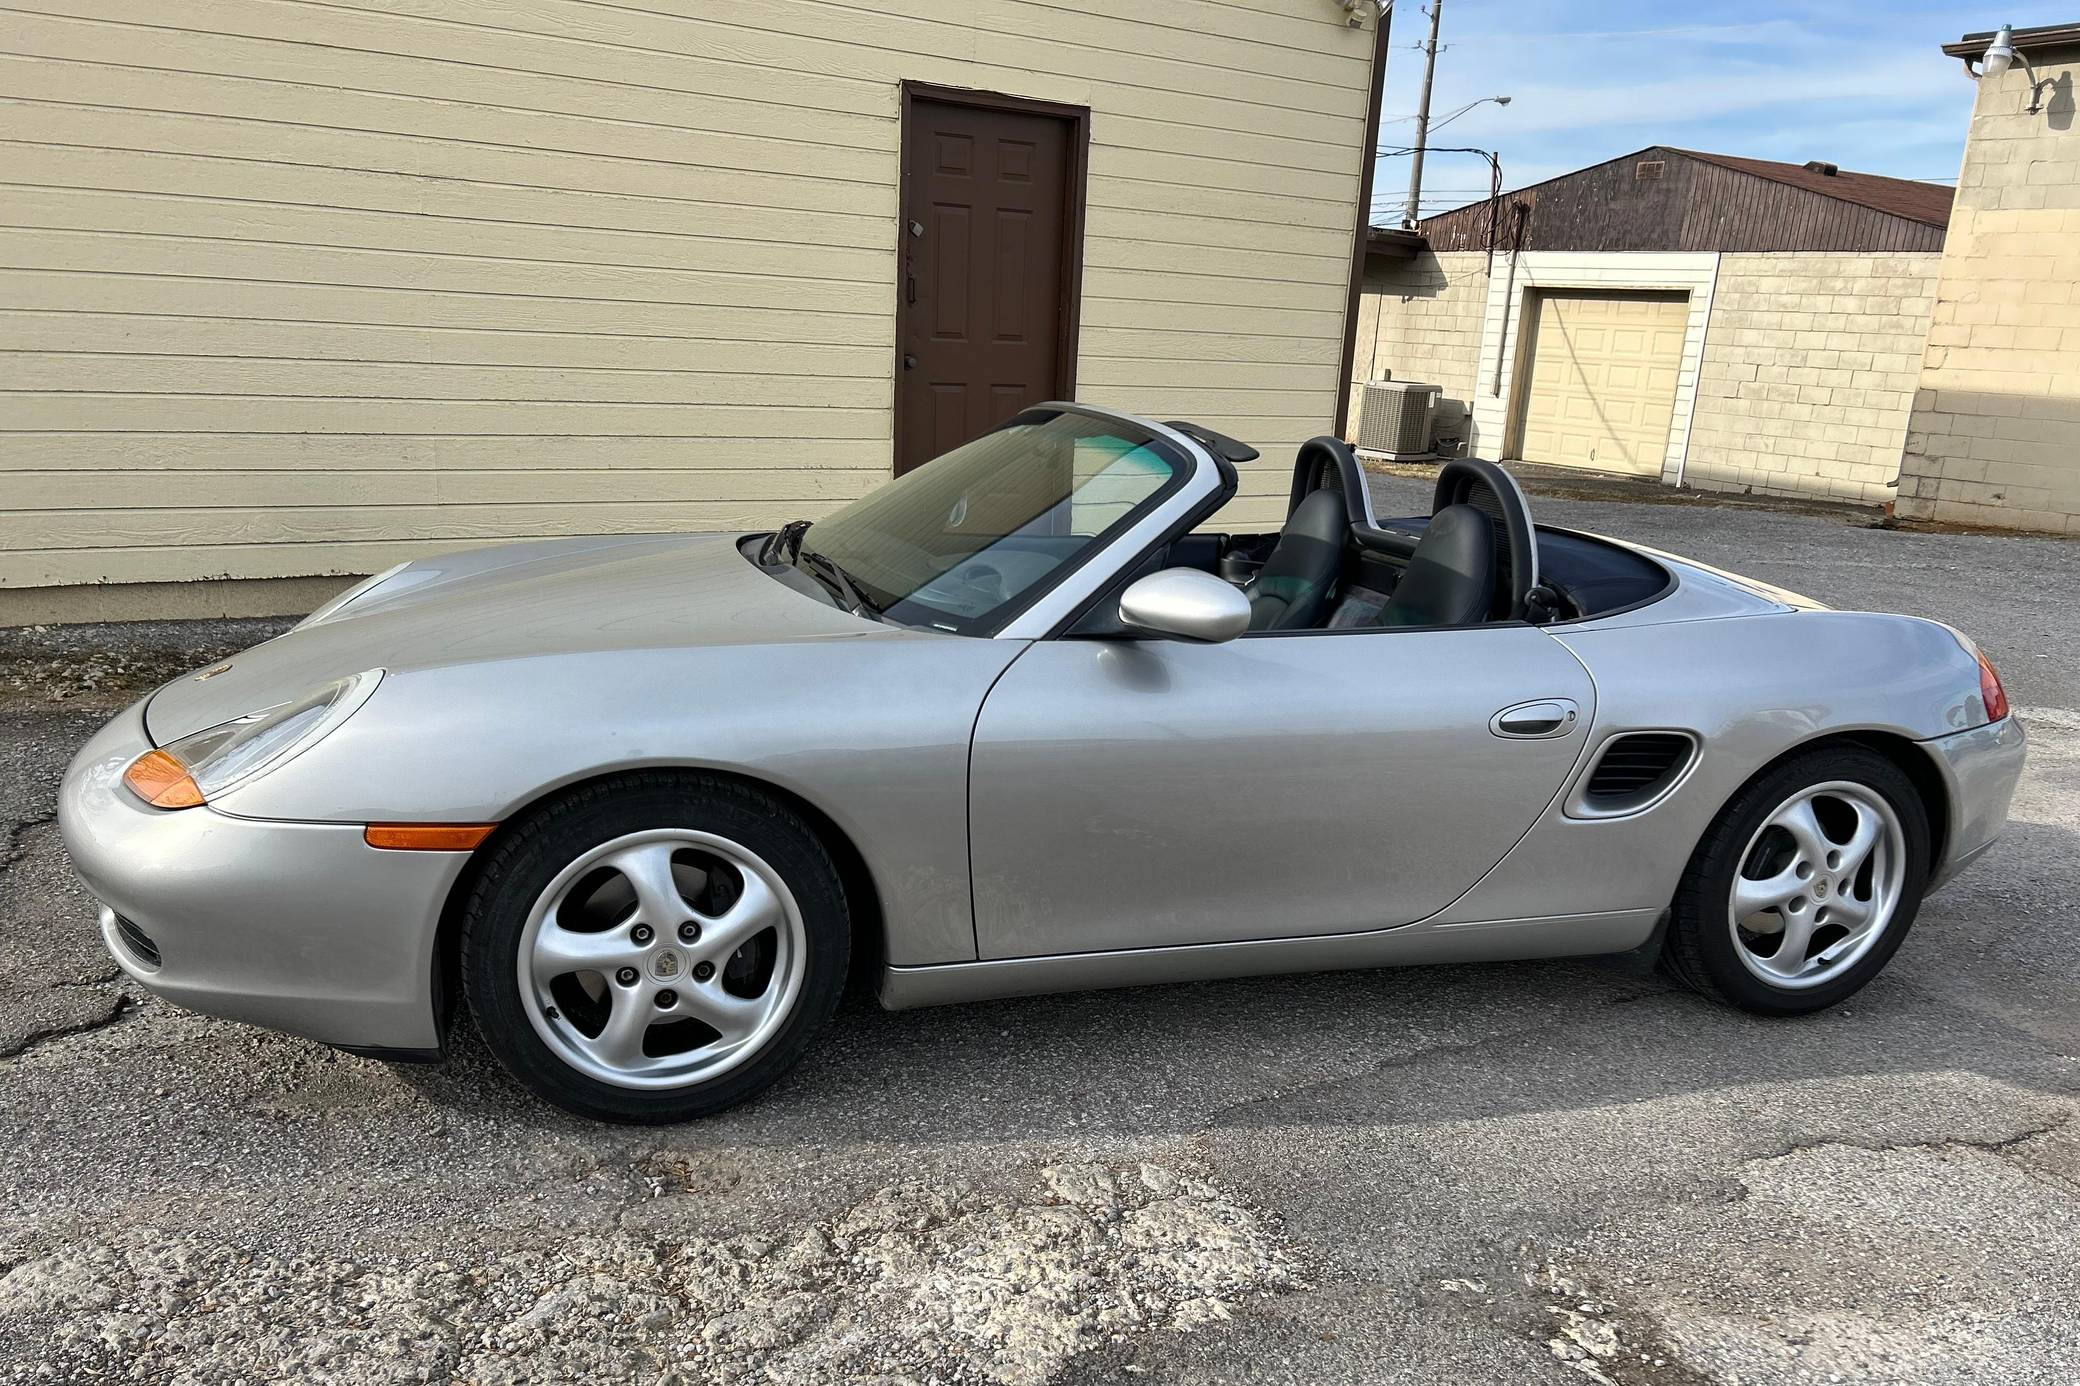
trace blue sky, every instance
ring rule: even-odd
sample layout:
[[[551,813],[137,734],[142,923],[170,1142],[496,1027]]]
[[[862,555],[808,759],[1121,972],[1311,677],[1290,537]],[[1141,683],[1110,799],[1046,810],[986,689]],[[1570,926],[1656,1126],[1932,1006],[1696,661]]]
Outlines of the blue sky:
[[[1433,146],[1466,145],[1499,152],[1505,186],[1515,188],[1657,143],[1795,163],[1822,158],[1856,171],[1955,182],[1974,85],[1939,46],[1967,32],[2080,20],[2080,0],[2044,5],[2006,3],[2003,8],[1909,0],[1760,0],[1712,7],[1622,0],[1444,0],[1432,121],[1481,96],[1510,95],[1510,106],[1481,105],[1433,135]],[[1411,141],[1421,75],[1426,0],[1396,0],[1381,135],[1383,149]],[[1487,166],[1473,155],[1432,153],[1424,171],[1426,213],[1486,196]],[[1406,199],[1409,159],[1385,157],[1376,177],[1374,224],[1395,224]]]

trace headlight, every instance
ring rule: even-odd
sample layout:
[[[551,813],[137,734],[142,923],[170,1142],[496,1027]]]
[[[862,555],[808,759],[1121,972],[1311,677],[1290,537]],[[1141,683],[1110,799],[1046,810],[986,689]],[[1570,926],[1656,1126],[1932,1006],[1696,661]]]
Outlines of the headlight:
[[[149,805],[169,809],[195,807],[285,763],[339,726],[370,697],[380,682],[383,671],[375,668],[338,680],[301,698],[193,733],[137,758],[124,773],[124,783]]]
[[[410,565],[408,561],[362,581],[324,603],[292,628],[292,633],[330,617],[391,579]]]

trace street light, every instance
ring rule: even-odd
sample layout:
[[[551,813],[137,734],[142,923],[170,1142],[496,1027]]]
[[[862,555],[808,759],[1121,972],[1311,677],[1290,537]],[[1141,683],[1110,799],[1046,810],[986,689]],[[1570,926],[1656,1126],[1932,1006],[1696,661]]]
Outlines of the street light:
[[[1409,195],[1403,218],[1403,227],[1416,227],[1420,218],[1420,194],[1426,148],[1434,132],[1479,106],[1490,103],[1506,107],[1513,99],[1506,95],[1491,96],[1472,101],[1434,122],[1429,119],[1429,102],[1436,50],[1437,12],[1443,0],[1434,0],[1430,41],[1427,47],[1429,57],[1416,116],[1417,131],[1414,143]]]
[[[1431,124],[1429,128],[1432,133],[1480,106],[1491,103],[1505,107],[1511,103],[1512,99],[1509,95],[1498,95],[1478,99],[1463,106]]]

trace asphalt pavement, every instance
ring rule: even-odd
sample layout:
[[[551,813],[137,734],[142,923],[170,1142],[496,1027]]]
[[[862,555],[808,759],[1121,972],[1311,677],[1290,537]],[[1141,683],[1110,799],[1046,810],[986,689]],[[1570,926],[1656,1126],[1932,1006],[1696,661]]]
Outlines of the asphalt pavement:
[[[2080,1373],[2080,646],[2080,545],[2051,539],[1874,530],[1861,513],[1534,497],[1540,517],[1668,548],[1842,605],[1930,614],[1973,633],[1995,658],[2032,737],[2032,760],[2003,845],[1930,903],[1889,972],[1843,1008],[1803,1021],[1766,1021],[1717,1008],[1622,960],[1427,968],[1179,986],[890,1014],[854,999],[794,1076],[755,1104],[693,1126],[627,1131],[569,1118],[524,1096],[464,1030],[446,1066],[394,1067],[171,1009],[122,980],[102,952],[50,819],[55,779],[89,731],[144,687],[279,629],[279,623],[223,622],[0,633],[0,1380],[80,1381],[1113,1382],[2071,1383]],[[1381,514],[1426,510],[1421,478],[1381,477]]]

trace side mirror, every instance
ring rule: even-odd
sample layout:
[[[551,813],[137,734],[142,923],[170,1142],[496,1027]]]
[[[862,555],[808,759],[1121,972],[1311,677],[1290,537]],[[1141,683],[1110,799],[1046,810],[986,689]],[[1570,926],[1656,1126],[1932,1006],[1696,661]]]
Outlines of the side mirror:
[[[1248,598],[1235,586],[1206,572],[1189,568],[1169,568],[1146,576],[1132,583],[1121,596],[1118,613],[1121,624],[1135,632],[1202,643],[1220,643],[1236,638],[1248,628],[1251,613]]]

